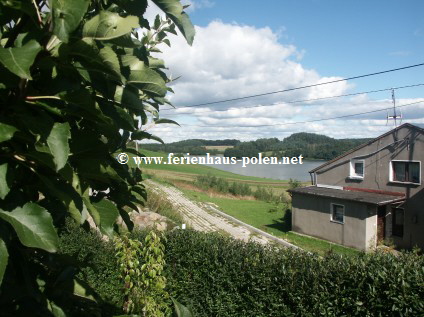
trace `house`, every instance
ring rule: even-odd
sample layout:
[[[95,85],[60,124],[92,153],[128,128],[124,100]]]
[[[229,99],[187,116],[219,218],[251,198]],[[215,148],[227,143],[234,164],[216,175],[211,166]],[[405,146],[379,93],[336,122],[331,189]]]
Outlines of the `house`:
[[[410,248],[417,246],[424,250],[424,195],[422,163],[424,159],[424,129],[411,124],[406,123],[310,171],[313,186],[291,189],[292,201],[292,230],[299,233],[316,237],[354,248],[365,250],[376,247],[377,244],[391,238],[396,246],[402,248]]]

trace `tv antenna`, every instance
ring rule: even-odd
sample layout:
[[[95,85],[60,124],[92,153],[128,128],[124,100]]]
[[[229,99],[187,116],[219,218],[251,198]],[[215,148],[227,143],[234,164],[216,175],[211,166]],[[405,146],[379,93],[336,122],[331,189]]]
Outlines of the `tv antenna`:
[[[395,94],[395,90],[393,88],[391,89],[392,95],[393,111],[393,115],[389,115],[387,112],[387,117],[386,126],[388,123],[389,119],[392,120],[394,120],[394,126],[397,127],[397,121],[400,120],[400,125],[402,122],[402,114],[401,110],[399,110],[399,114],[397,113],[396,104]]]

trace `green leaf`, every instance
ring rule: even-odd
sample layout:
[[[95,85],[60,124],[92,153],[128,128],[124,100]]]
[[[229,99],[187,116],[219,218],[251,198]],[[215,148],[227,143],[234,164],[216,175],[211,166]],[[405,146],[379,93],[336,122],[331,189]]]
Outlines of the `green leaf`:
[[[0,62],[10,71],[19,77],[31,80],[32,78],[30,74],[30,68],[34,62],[36,55],[41,51],[41,47],[37,41],[31,39],[28,43],[21,47],[9,48],[0,48]]]
[[[174,124],[180,126],[176,121],[169,119],[162,118],[164,119],[160,119],[154,120],[155,124]]]
[[[69,147],[68,140],[71,136],[69,123],[55,123],[47,139],[47,143],[51,153],[52,153],[56,167],[56,171],[57,171],[64,167],[67,161],[69,154]]]
[[[134,124],[136,120],[128,113],[126,109],[124,109],[120,106],[110,105],[112,104],[104,105],[100,104],[100,106],[104,114],[112,118],[119,128],[120,129],[128,130],[133,132],[135,128]]]
[[[148,5],[148,4],[147,0],[114,0],[115,4],[116,3],[124,9],[127,13],[131,15],[135,15],[141,18],[144,14]]]
[[[8,262],[8,258],[9,256],[7,248],[5,243],[0,237],[0,286],[1,286],[3,278]]]
[[[10,140],[13,136],[16,131],[18,131],[18,129],[13,126],[6,124],[0,122],[0,142],[2,142]]]
[[[154,96],[158,96],[162,97],[166,95],[167,91],[165,81],[157,72],[145,65],[143,61],[141,61],[136,57],[127,55],[122,57],[122,62],[123,66],[129,66],[130,72],[127,83],[132,85],[142,90],[143,92],[150,93]]]
[[[21,208],[19,207],[10,212],[0,210],[0,218],[10,223],[16,232],[21,243],[28,247],[33,247],[43,249],[49,252],[56,252],[58,245],[58,237],[54,227],[51,215],[42,207],[35,203],[27,203]]]
[[[88,290],[77,280],[75,279],[73,280],[74,284],[74,288],[73,293],[78,296],[81,297],[91,300],[95,302],[96,302],[95,298],[91,295],[89,294],[89,290]]]
[[[1,5],[20,11],[21,11],[29,15],[29,16],[34,17],[37,15],[34,5],[32,4],[30,0],[2,0],[0,1]]]
[[[65,182],[59,182],[55,180],[51,179],[40,174],[38,174],[39,179],[42,181],[48,191],[47,193],[56,197],[60,200],[62,204],[66,207],[73,219],[75,219],[78,223],[82,224],[85,220],[81,217],[81,212],[83,209],[83,204],[82,199],[79,195],[77,191],[69,184]]]
[[[55,317],[67,317],[66,313],[57,305],[52,301],[47,300],[48,306],[47,306],[49,310],[52,314]]]
[[[4,199],[8,193],[9,193],[10,189],[7,178],[8,164],[6,163],[0,165],[0,199]]]
[[[180,303],[175,299],[172,296],[171,298],[174,304],[174,308],[175,312],[178,317],[192,317],[194,316],[192,312],[185,306]]]
[[[181,4],[179,0],[152,0],[160,9],[166,13],[168,17],[172,20],[181,32],[189,45],[192,45],[195,33],[195,29],[188,16],[183,10],[183,6]]]
[[[100,216],[100,228],[101,232],[111,237],[113,236],[113,227],[119,214],[119,212],[117,208],[111,201],[106,199],[103,199],[98,202],[93,202],[92,204],[97,210]]]
[[[88,192],[87,190],[87,192],[83,198],[84,205],[89,213],[93,219],[96,226],[100,227],[100,215],[96,208],[93,206],[89,199]]]
[[[149,133],[144,131],[137,131],[133,133],[132,132],[131,139],[133,140],[137,140],[148,139],[155,140],[163,144],[164,144],[164,141],[160,138]]]
[[[76,41],[70,46],[69,54],[72,56],[76,56],[77,58],[85,68],[86,71],[90,72],[95,71],[103,77],[105,77],[105,75],[110,78],[115,79],[120,82],[122,80],[121,76],[121,72],[120,68],[119,61],[116,54],[110,47],[106,47],[101,50],[99,50],[94,40],[88,38]],[[90,80],[89,77],[86,79]]]
[[[131,34],[128,33],[122,36],[108,41],[108,42],[116,45],[119,46],[127,48],[134,48],[139,47],[142,45],[140,41],[137,39],[132,37]]]
[[[152,57],[149,56],[148,59],[149,63],[149,67],[154,68],[165,68],[165,64],[163,60],[161,59],[156,58]]]
[[[121,74],[120,63],[117,55],[111,47],[106,46],[100,50],[99,55],[102,60],[103,63],[107,65],[108,69],[109,69],[115,74],[119,77],[121,77]]]
[[[138,18],[136,16],[132,16],[122,17],[118,14],[107,11],[101,11],[100,13],[84,24],[83,31],[83,38],[90,38],[98,40],[108,40],[116,38],[122,36],[127,33],[131,32],[135,28],[139,28]]]
[[[78,26],[87,11],[89,5],[91,1],[89,0],[74,0],[70,1],[58,0],[50,0],[51,9],[52,15],[53,33],[62,41],[67,43],[69,39],[69,34],[75,30]]]

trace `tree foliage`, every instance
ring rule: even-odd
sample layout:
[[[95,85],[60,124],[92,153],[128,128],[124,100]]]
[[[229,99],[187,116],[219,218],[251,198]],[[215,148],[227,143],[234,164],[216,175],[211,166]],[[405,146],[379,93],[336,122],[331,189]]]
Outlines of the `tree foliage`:
[[[257,156],[261,152],[271,152],[272,156],[281,157],[290,157],[302,155],[304,158],[311,159],[318,159],[329,160],[334,158],[349,150],[354,148],[366,142],[370,141],[370,139],[336,139],[323,135],[318,134],[301,132],[302,133],[295,133],[281,141],[277,138],[259,139],[255,141],[242,142],[233,148],[225,149],[224,156],[233,157],[250,157]]]
[[[30,255],[52,257],[45,252],[55,252],[57,248],[57,230],[69,214],[78,224],[84,224],[90,215],[103,234],[112,235],[116,218],[120,215],[125,221],[129,221],[126,210],[136,208],[146,197],[140,170],[117,164],[116,153],[125,152],[128,140],[159,139],[143,129],[138,131],[138,117],[144,126],[151,123],[173,123],[159,118],[159,106],[169,103],[165,96],[171,91],[164,62],[156,56],[162,43],[170,45],[167,35],[179,29],[190,45],[193,41],[194,29],[179,0],[152,0],[166,15],[166,20],[158,16],[152,26],[143,16],[147,7],[147,0],[0,0],[0,255],[0,306],[12,302],[22,311],[31,310],[32,305],[44,306],[45,311],[37,310],[43,316],[51,314],[61,316],[62,311],[49,296],[48,276],[43,276],[41,268],[46,269],[45,265],[35,265],[29,261]],[[16,291],[5,294],[5,290],[13,284]]]

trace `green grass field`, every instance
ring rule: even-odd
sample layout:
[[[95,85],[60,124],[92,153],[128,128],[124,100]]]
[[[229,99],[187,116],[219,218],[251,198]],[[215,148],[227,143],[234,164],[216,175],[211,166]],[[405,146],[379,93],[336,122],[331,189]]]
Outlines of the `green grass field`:
[[[323,254],[330,251],[342,254],[356,254],[359,252],[351,248],[347,248],[322,240],[308,237],[291,232],[290,216],[280,207],[279,212],[269,212],[275,205],[267,202],[255,200],[246,200],[217,197],[210,197],[205,193],[187,189],[181,189],[188,197],[194,200],[202,202],[210,202],[216,204],[224,212],[244,222],[271,234],[284,239],[306,250]],[[218,177],[224,178],[230,181],[236,181],[248,183],[251,188],[255,190],[258,186],[271,187],[276,194],[280,194],[288,188],[288,182],[286,181],[239,175],[207,166],[195,164],[189,165],[157,164],[140,165],[143,172],[153,176],[157,179],[167,183],[182,182],[192,184],[198,175],[204,175],[211,174]],[[167,158],[168,154],[166,153],[150,151],[142,149],[141,151],[144,155],[152,157],[162,157]],[[130,160],[130,164],[134,165],[134,161]],[[310,183],[304,183],[305,186]]]
[[[217,205],[224,212],[246,223],[273,235],[284,239],[308,251],[315,252],[322,255],[327,252],[332,251],[341,254],[352,255],[360,253],[357,250],[345,247],[322,240],[297,234],[291,231],[290,214],[286,214],[285,208],[281,208],[278,212],[269,212],[275,204],[254,200],[240,200],[223,198],[209,197],[206,193],[196,192],[189,190],[181,189],[190,199],[202,202],[211,202]]]
[[[258,184],[271,187],[286,187],[288,181],[282,180],[277,180],[265,178],[248,176],[241,175],[221,170],[208,166],[197,164],[145,164],[143,163],[139,165],[141,169],[149,174],[158,174],[158,176],[165,178],[192,181],[199,175],[203,175],[212,174],[212,175],[230,180],[238,180],[249,183],[253,186]],[[162,157],[166,159],[169,155],[167,153],[151,151],[142,149],[140,152],[149,157]],[[132,155],[130,153],[130,159],[128,164],[131,166],[136,166],[133,159],[131,159]]]

